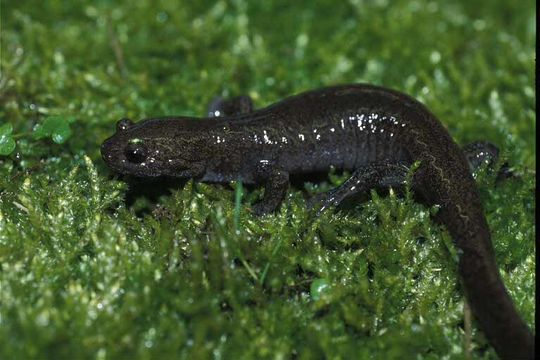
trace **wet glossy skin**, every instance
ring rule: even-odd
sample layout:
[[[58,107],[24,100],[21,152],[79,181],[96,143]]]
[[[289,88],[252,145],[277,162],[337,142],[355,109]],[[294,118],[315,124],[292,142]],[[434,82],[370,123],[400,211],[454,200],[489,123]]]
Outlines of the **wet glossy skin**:
[[[355,96],[349,88],[335,89],[334,94],[324,92],[305,94],[291,98],[274,106],[246,115],[221,119],[211,118],[194,120],[187,118],[180,118],[147,120],[131,127],[124,133],[120,131],[103,145],[106,163],[117,172],[141,176],[154,176],[165,175],[183,177],[196,175],[182,172],[183,167],[197,168],[200,161],[204,163],[203,181],[225,182],[241,178],[246,183],[263,183],[268,171],[276,167],[291,173],[308,173],[316,171],[327,171],[331,165],[337,168],[353,170],[359,166],[384,160],[396,160],[404,154],[393,145],[392,137],[407,125],[394,116],[387,105],[378,109],[368,104],[352,108],[348,103]],[[126,139],[144,139],[144,145],[149,152],[149,161],[134,164],[123,158],[123,148],[116,150],[106,149],[120,143],[122,136]],[[399,113],[400,109],[395,109],[394,113]],[[303,109],[310,111],[297,111]]]
[[[322,209],[338,204],[349,195],[382,186],[401,186],[409,167],[418,160],[420,164],[413,177],[413,189],[431,204],[440,204],[439,218],[449,231],[460,253],[459,272],[469,304],[482,329],[501,358],[534,358],[534,337],[516,311],[500,277],[495,261],[488,227],[470,167],[475,166],[453,140],[441,124],[421,103],[406,95],[388,89],[366,85],[346,85],[311,91],[286,99],[267,108],[250,112],[250,105],[231,111],[235,115],[218,118],[166,118],[145,120],[134,125],[127,121],[119,122],[117,133],[102,144],[102,155],[108,166],[116,172],[141,177],[172,176],[211,182],[226,182],[239,179],[248,184],[265,184],[264,200],[255,206],[255,213],[273,212],[284,198],[289,182],[289,175],[327,172],[331,166],[352,171],[353,175],[340,187],[329,192],[321,205]],[[481,159],[490,151],[483,146],[479,149],[474,146],[472,159]],[[217,106],[215,112],[228,113],[226,106]]]

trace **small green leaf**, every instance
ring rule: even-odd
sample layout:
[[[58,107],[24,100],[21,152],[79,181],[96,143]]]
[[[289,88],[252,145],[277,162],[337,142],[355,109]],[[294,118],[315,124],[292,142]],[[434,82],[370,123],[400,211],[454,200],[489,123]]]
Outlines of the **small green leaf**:
[[[11,123],[7,123],[1,126],[0,127],[0,155],[9,155],[14,150],[16,145],[15,141],[12,136],[13,127],[12,127]]]
[[[72,132],[70,128],[70,123],[74,122],[74,118],[70,117],[52,116],[45,119],[41,124],[37,124],[34,128],[33,136],[35,140],[41,139],[46,137],[50,137],[55,143],[60,144],[64,143],[67,139],[71,136]]]
[[[64,143],[67,139],[71,136],[72,132],[69,126],[69,125],[66,124],[65,126],[58,128],[56,132],[52,134],[52,139],[55,143],[60,144]]]

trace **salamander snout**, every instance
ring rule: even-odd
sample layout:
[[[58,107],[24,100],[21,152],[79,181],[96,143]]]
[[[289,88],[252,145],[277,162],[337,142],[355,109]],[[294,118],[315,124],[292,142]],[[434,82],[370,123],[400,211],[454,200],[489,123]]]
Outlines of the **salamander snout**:
[[[149,159],[149,150],[142,139],[128,136],[128,129],[133,126],[133,122],[130,119],[124,118],[116,122],[116,134],[105,140],[101,146],[101,153],[104,160],[109,166],[117,169],[121,166],[125,167],[125,166],[142,164]]]
[[[159,171],[155,152],[150,151],[150,147],[141,138],[127,138],[118,134],[116,134],[103,142],[101,146],[101,151],[102,157],[107,166],[119,173],[141,176],[156,176]]]

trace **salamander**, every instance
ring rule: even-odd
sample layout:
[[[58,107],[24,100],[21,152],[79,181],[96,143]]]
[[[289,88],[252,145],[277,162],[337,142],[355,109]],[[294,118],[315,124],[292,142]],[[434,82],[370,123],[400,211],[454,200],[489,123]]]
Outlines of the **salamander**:
[[[346,197],[378,187],[398,187],[404,184],[410,168],[415,165],[410,187],[429,205],[439,205],[438,217],[448,230],[458,251],[458,272],[468,303],[481,328],[499,356],[505,359],[534,359],[534,335],[519,315],[501,279],[496,263],[489,229],[472,172],[480,163],[491,160],[497,151],[488,143],[474,143],[462,149],[456,143],[442,124],[422,103],[407,95],[391,89],[364,84],[329,87],[305,92],[255,111],[249,97],[239,97],[229,101],[217,98],[211,105],[207,116],[202,118],[178,117],[151,118],[135,123],[127,119],[118,120],[116,133],[102,144],[101,151],[105,163],[115,172],[143,178],[158,177],[192,178],[202,182],[225,183],[240,179],[244,184],[265,185],[263,200],[253,206],[254,213],[263,214],[274,212],[283,201],[292,175],[326,172],[331,168],[352,172],[351,176],[340,186],[324,195],[320,203],[320,210],[339,205]]]

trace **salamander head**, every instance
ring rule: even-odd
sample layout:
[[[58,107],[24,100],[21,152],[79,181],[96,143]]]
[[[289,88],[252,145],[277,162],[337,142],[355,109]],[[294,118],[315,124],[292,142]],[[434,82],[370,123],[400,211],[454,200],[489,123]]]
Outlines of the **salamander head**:
[[[102,157],[108,167],[117,173],[139,177],[150,177],[165,176],[185,178],[200,177],[204,171],[205,156],[208,152],[203,138],[204,131],[200,131],[197,125],[198,121],[189,118],[181,119],[164,119],[147,120],[134,124],[130,119],[122,119],[117,122],[115,134],[103,142],[101,149]]]

